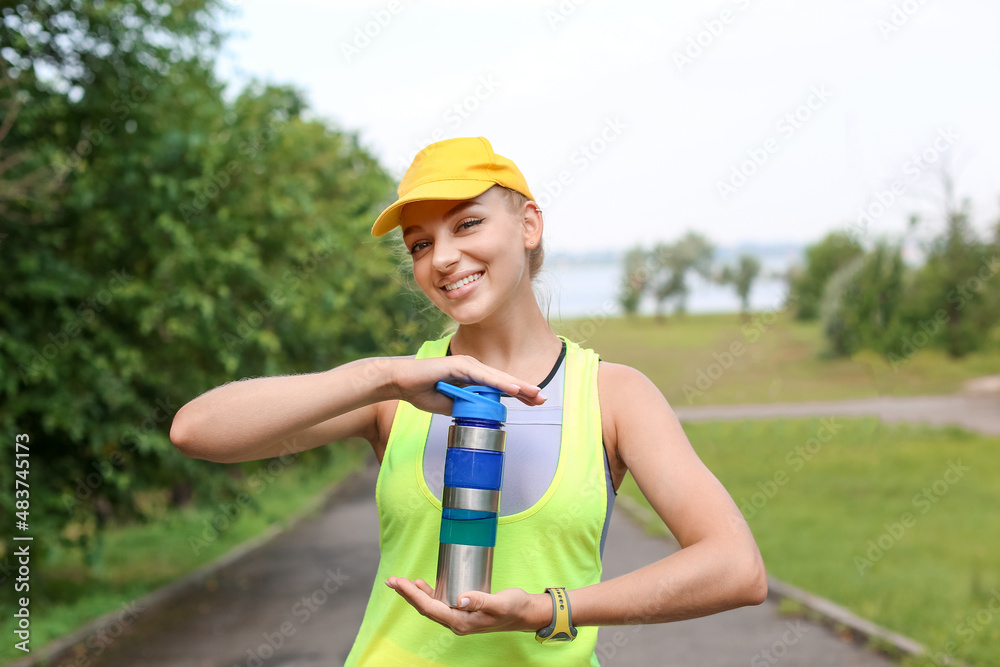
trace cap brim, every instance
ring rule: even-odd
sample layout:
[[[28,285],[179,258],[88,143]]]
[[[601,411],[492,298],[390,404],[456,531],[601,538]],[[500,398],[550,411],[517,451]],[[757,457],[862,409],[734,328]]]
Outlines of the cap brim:
[[[464,200],[473,198],[485,192],[494,185],[496,181],[470,180],[442,180],[425,183],[415,188],[384,210],[375,221],[371,231],[372,235],[377,237],[387,234],[400,224],[400,217],[404,206],[415,201],[436,200]]]

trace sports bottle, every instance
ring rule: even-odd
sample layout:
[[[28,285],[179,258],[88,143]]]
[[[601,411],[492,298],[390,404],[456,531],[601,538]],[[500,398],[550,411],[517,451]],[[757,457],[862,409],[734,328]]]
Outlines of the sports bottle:
[[[491,581],[493,554],[496,538],[505,441],[506,407],[500,402],[501,392],[493,387],[483,386],[458,387],[438,381],[437,390],[454,399],[452,414],[453,422],[449,429],[444,471],[441,524],[435,597],[454,607],[458,605],[458,596],[467,591],[475,590],[491,593]]]

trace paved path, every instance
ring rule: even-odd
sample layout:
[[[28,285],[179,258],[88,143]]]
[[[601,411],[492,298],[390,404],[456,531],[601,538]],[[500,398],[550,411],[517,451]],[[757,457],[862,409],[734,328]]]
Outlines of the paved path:
[[[221,571],[207,587],[185,595],[161,611],[147,611],[101,655],[87,654],[89,667],[326,667],[342,664],[358,630],[378,562],[377,517],[373,499],[376,470],[370,469],[345,483],[317,516],[310,517],[274,541]],[[837,638],[824,627],[779,616],[776,603],[767,600],[763,605],[673,624],[601,628],[597,652],[604,666],[714,665],[719,667],[752,665],[885,667],[894,663]],[[670,542],[648,536],[616,509],[605,553],[606,577],[618,576],[665,556],[675,548]],[[73,664],[65,658],[54,663],[57,667]],[[303,604],[303,598],[312,598],[312,605]]]
[[[699,421],[725,419],[753,419],[787,417],[839,416],[876,416],[887,422],[927,423],[937,425],[953,424],[988,435],[1000,435],[1000,393],[989,395],[952,395],[905,397],[880,397],[834,401],[813,401],[789,403],[745,404],[710,406],[674,407],[674,411],[682,421]]]
[[[100,641],[78,658],[91,667],[322,667],[343,664],[360,624],[379,557],[376,509],[373,500],[375,468],[345,483],[317,515],[301,522],[293,530],[221,571],[202,589],[189,592],[165,608],[144,613],[109,647]],[[597,651],[603,665],[680,665],[885,666],[893,662],[840,640],[822,626],[779,616],[776,603],[767,600],[763,605],[673,624],[601,628]],[[1000,394],[989,392],[983,395],[888,397],[858,400],[675,408],[682,421],[790,417],[875,415],[884,420],[958,425],[990,435],[1000,435]],[[676,548],[672,543],[645,535],[627,516],[616,509],[605,553],[605,578],[615,577],[662,558]],[[68,656],[53,663],[59,667],[76,662]]]

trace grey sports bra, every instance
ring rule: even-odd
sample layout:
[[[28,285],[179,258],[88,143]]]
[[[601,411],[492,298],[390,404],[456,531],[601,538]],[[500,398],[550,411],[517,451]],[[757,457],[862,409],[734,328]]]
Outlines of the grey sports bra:
[[[513,398],[503,396],[501,400],[507,408],[506,437],[503,478],[500,502],[500,516],[512,515],[530,508],[540,500],[551,484],[558,464],[561,442],[566,346],[564,342],[562,351],[549,375],[540,385],[548,398],[543,406],[530,407]],[[444,464],[447,445],[447,437],[451,417],[433,413],[422,462],[424,478],[429,488],[438,500],[442,498]],[[608,457],[605,449],[604,459],[607,499],[607,510],[601,540],[601,554],[604,548],[616,493],[613,485]]]

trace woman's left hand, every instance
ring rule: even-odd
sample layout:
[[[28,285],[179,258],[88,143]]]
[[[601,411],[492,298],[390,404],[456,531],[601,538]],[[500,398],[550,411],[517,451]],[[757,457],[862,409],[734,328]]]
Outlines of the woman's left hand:
[[[422,615],[450,629],[457,635],[502,631],[535,631],[547,622],[536,623],[533,619],[538,615],[538,599],[521,588],[509,588],[492,595],[474,590],[463,594],[459,600],[460,608],[454,608],[442,601],[434,599],[434,589],[421,579],[412,580],[402,577],[390,577],[385,583],[404,598]]]

